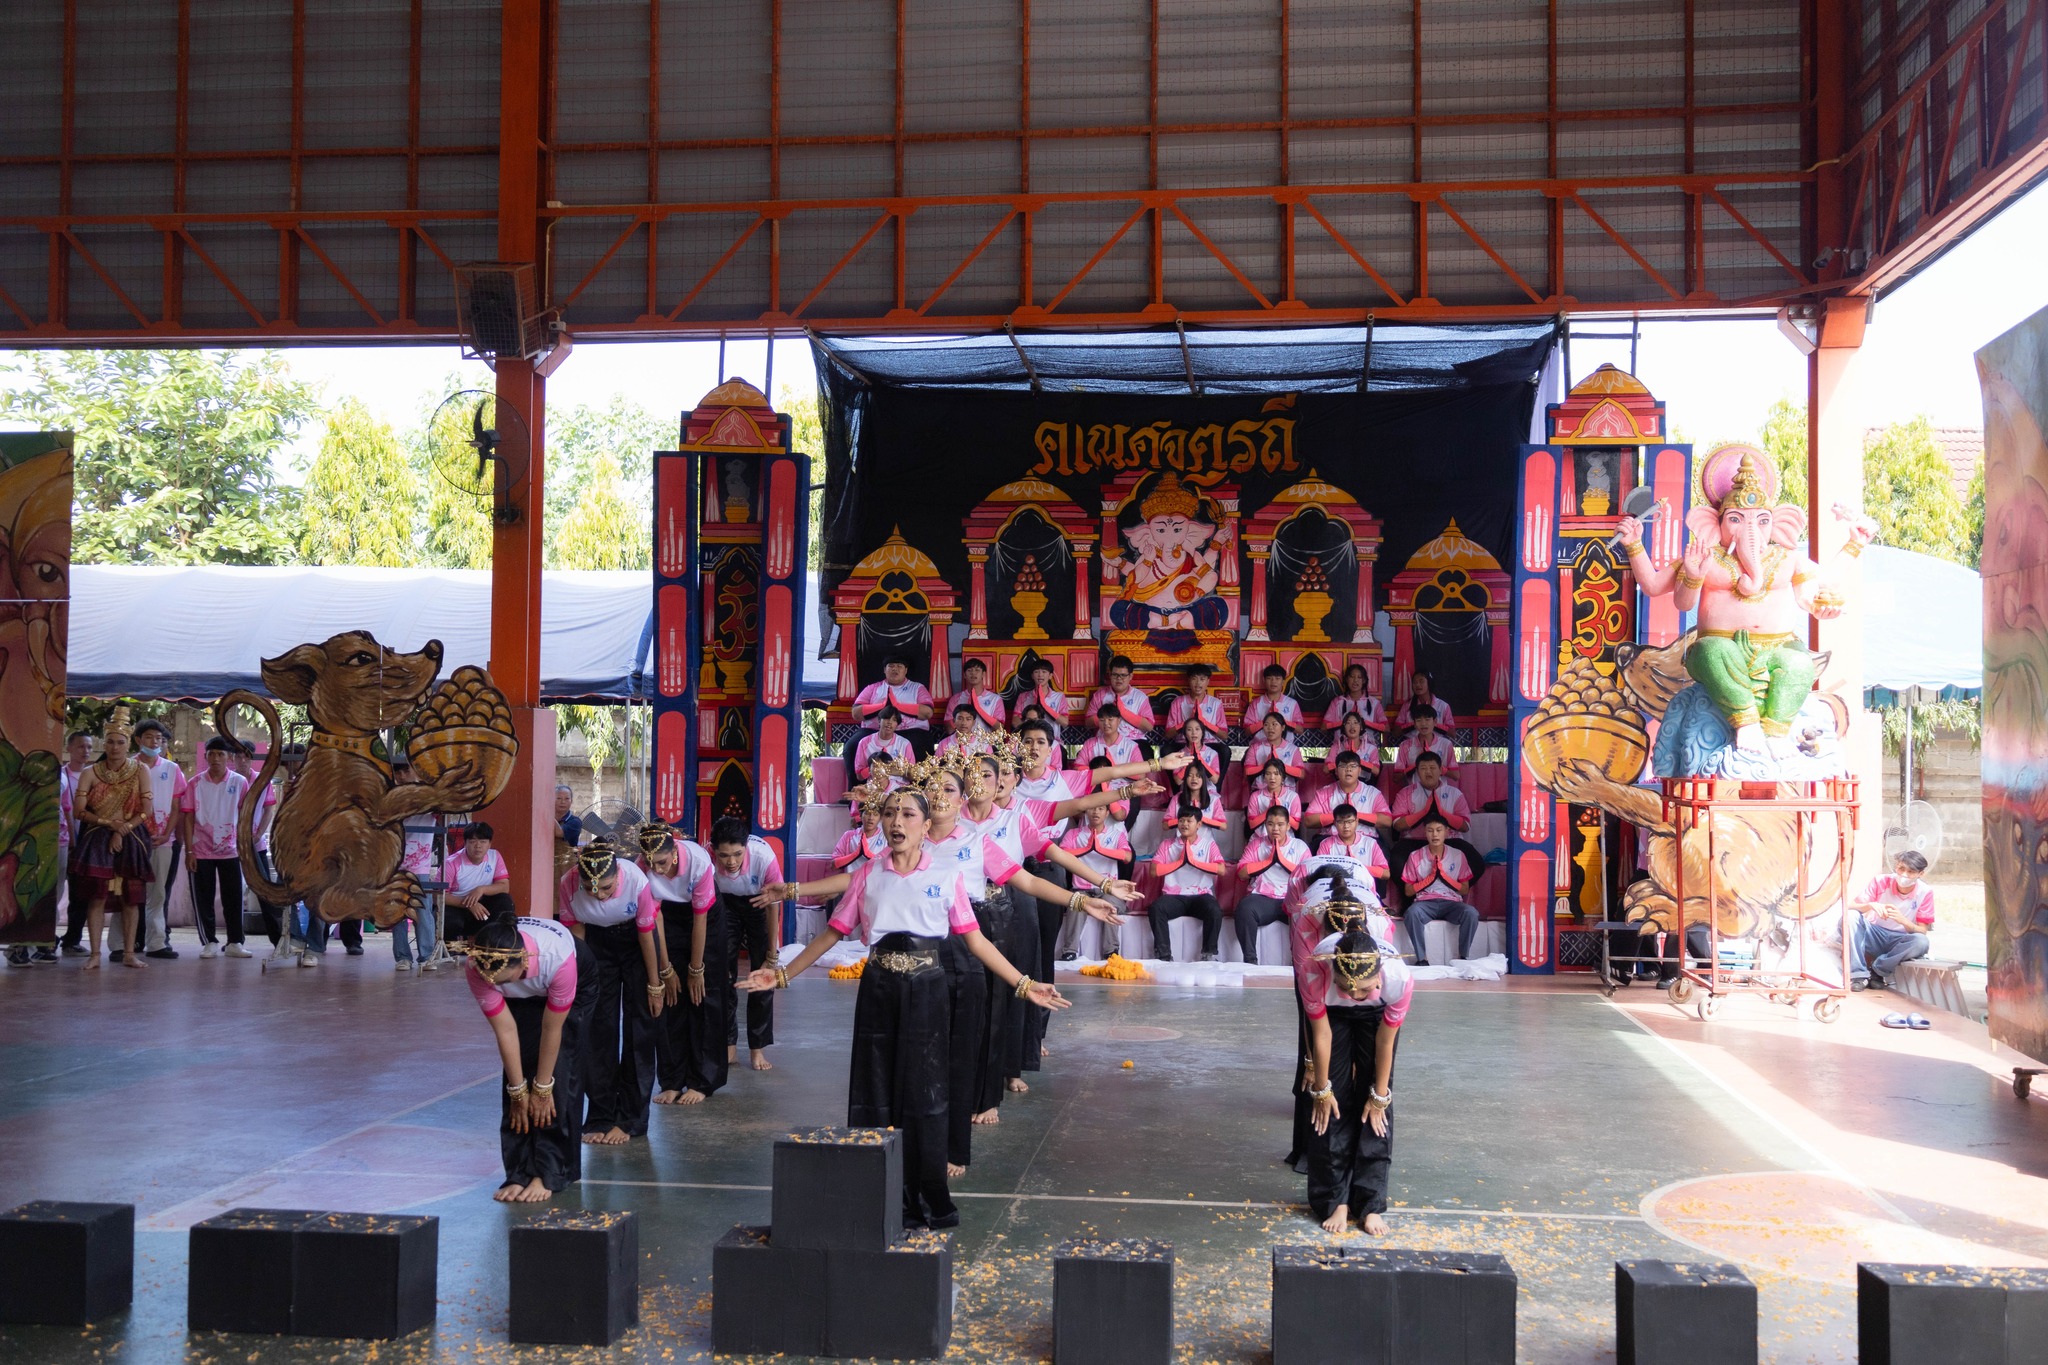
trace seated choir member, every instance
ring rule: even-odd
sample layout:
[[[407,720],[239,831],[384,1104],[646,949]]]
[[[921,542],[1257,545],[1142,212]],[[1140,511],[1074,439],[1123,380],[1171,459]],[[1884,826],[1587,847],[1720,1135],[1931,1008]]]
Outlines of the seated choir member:
[[[1099,728],[1103,706],[1117,710],[1129,739],[1142,742],[1156,724],[1150,699],[1132,686],[1133,664],[1127,657],[1119,655],[1112,658],[1109,664],[1106,686],[1096,689],[1089,699],[1085,712],[1089,722]]]
[[[986,747],[986,731],[980,724],[975,707],[968,703],[963,702],[951,707],[952,731],[939,741],[934,750],[935,755],[943,756],[955,751],[973,752]]]
[[[1185,735],[1187,722],[1198,720],[1211,738],[1220,743],[1227,737],[1229,726],[1227,714],[1223,701],[1208,690],[1212,671],[1209,665],[1197,663],[1186,669],[1186,689],[1182,695],[1175,698],[1168,710],[1166,725],[1167,730]]]
[[[1179,728],[1181,749],[1190,755],[1192,762],[1189,769],[1183,771],[1183,781],[1187,772],[1199,768],[1212,784],[1221,784],[1226,760],[1224,750],[1208,742],[1210,733],[1203,722],[1190,716]]]
[[[1262,693],[1247,706],[1243,724],[1248,731],[1262,725],[1267,714],[1278,714],[1289,730],[1298,731],[1304,727],[1304,718],[1298,702],[1285,693],[1286,671],[1275,663],[1266,667],[1262,673]]]
[[[852,754],[851,769],[855,782],[866,783],[874,774],[872,764],[876,758],[882,758],[898,766],[896,774],[891,776],[891,785],[899,784],[901,772],[916,761],[912,745],[897,729],[902,718],[892,706],[885,706],[876,718],[877,727],[857,740]]]
[[[1112,766],[1144,761],[1148,756],[1137,739],[1124,733],[1125,715],[1117,704],[1104,704],[1095,713],[1096,734],[1082,744],[1077,755],[1077,764],[1086,768],[1095,757],[1107,756]]]
[[[1266,713],[1262,721],[1259,735],[1247,749],[1243,764],[1247,779],[1255,779],[1270,759],[1282,763],[1288,789],[1293,792],[1306,771],[1306,760],[1288,732],[1288,724],[1278,711]]]
[[[987,672],[985,662],[970,657],[961,664],[962,688],[947,699],[945,713],[951,717],[962,704],[968,706],[976,721],[977,729],[984,733],[999,733],[1006,728],[1005,706],[1000,694],[986,688]]]
[[[885,663],[883,681],[869,684],[858,693],[853,706],[854,715],[866,731],[878,730],[880,717],[885,708],[892,708],[897,712],[900,730],[919,758],[928,755],[936,737],[929,727],[935,709],[933,697],[924,685],[909,679],[913,661],[908,655],[896,655]]]
[[[1194,810],[1204,827],[1212,831],[1225,829],[1226,821],[1219,788],[1206,772],[1191,764],[1180,776],[1180,788],[1169,803],[1164,815],[1164,822],[1169,830],[1176,826],[1181,810]]]
[[[1060,841],[1060,847],[1077,858],[1094,874],[1098,887],[1130,878],[1135,855],[1120,817],[1114,817],[1115,806],[1102,806],[1089,809],[1081,823],[1070,829]],[[1080,932],[1090,917],[1082,910],[1069,910],[1062,928],[1058,961],[1076,961]],[[1104,957],[1119,950],[1118,924],[1104,920],[1101,932],[1101,949]],[[1120,916],[1127,907],[1122,900],[1103,891]]]
[[[1309,846],[1293,833],[1285,808],[1276,804],[1267,809],[1263,822],[1249,840],[1238,863],[1241,897],[1234,913],[1236,934],[1245,963],[1259,964],[1258,935],[1263,926],[1284,920],[1285,906],[1310,857]]]
[[[1203,828],[1199,813],[1189,808],[1180,810],[1175,827],[1153,856],[1154,870],[1161,878],[1161,890],[1147,911],[1154,939],[1154,955],[1161,961],[1173,961],[1170,922],[1184,916],[1199,916],[1203,925],[1201,961],[1217,961],[1223,911],[1215,894],[1217,878],[1225,867],[1224,857],[1211,834]]]
[[[1404,703],[1395,719],[1395,723],[1403,732],[1412,728],[1418,715],[1426,712],[1435,715],[1438,731],[1447,732],[1453,730],[1453,715],[1449,704],[1434,695],[1431,675],[1418,669],[1411,677],[1411,691],[1408,701]]]
[[[1343,717],[1329,741],[1328,752],[1331,757],[1347,752],[1357,753],[1361,761],[1364,780],[1377,784],[1380,775],[1382,734],[1371,729],[1360,715],[1353,713]]]
[[[1459,933],[1458,959],[1467,959],[1480,921],[1478,910],[1468,902],[1476,873],[1461,851],[1447,844],[1448,825],[1441,816],[1431,815],[1423,822],[1424,845],[1410,853],[1403,867],[1402,881],[1410,902],[1403,915],[1411,950],[1418,965],[1428,965],[1424,935],[1427,924],[1441,919],[1457,922]]]
[[[1421,824],[1433,815],[1442,819],[1453,835],[1450,841],[1476,868],[1485,860],[1477,848],[1460,837],[1470,826],[1471,810],[1461,791],[1442,776],[1440,760],[1435,753],[1419,756],[1414,779],[1393,801],[1392,861],[1404,860],[1421,842]]]
[[[1347,716],[1358,716],[1367,728],[1383,736],[1388,725],[1379,699],[1367,692],[1368,674],[1362,665],[1352,664],[1344,671],[1343,692],[1328,705],[1324,717],[1324,729],[1338,731]]]
[[[1333,762],[1334,779],[1320,788],[1303,814],[1303,820],[1310,832],[1327,827],[1334,822],[1336,808],[1343,805],[1352,807],[1360,819],[1372,825],[1376,832],[1390,827],[1393,821],[1393,810],[1381,790],[1363,781],[1361,757],[1349,750],[1336,753]]]
[[[1058,729],[1066,724],[1069,708],[1067,698],[1053,686],[1054,666],[1044,659],[1035,659],[1029,671],[1029,686],[1019,692],[1012,705],[1011,728],[1019,731],[1029,718],[1026,713],[1027,708],[1035,705],[1039,711],[1038,719],[1046,720]]]
[[[1394,766],[1395,773],[1411,773],[1422,753],[1437,754],[1444,772],[1454,775],[1459,767],[1455,749],[1448,737],[1437,730],[1436,719],[1432,713],[1425,711],[1417,716],[1412,732],[1403,740],[1397,750]]]
[[[1247,830],[1257,828],[1263,823],[1269,810],[1277,806],[1287,812],[1291,829],[1299,829],[1303,814],[1298,795],[1287,781],[1287,772],[1279,758],[1269,758],[1258,772],[1258,784],[1248,799],[1247,813]]]
[[[1317,849],[1316,857],[1341,857],[1353,860],[1368,868],[1377,883],[1384,883],[1391,877],[1390,868],[1378,839],[1362,824],[1357,808],[1340,802],[1332,811],[1333,827],[1323,838]]]

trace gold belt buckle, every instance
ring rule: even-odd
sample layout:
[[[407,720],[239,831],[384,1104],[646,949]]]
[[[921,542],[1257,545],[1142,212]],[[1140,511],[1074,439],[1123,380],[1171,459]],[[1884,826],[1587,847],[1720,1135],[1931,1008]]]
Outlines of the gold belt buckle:
[[[885,952],[873,954],[873,960],[882,968],[891,972],[906,973],[916,970],[926,960],[920,955],[911,953],[893,952]]]

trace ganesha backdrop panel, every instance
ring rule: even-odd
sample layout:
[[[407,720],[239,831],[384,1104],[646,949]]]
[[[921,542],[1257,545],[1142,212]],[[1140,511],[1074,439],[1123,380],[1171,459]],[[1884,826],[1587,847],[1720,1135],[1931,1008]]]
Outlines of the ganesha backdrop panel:
[[[2042,604],[2048,603],[2048,380],[2048,309],[1979,350],[1977,360],[1984,400],[1986,518],[1981,570],[1985,606],[1982,764],[1990,1026],[1994,1036],[2035,1057],[2048,1059],[2048,621]]]
[[[0,433],[0,637],[0,942],[35,942],[53,938],[62,868],[59,859],[59,777],[64,730],[73,465],[71,433]]]
[[[1533,385],[1508,384],[1429,394],[1191,397],[874,390],[861,416],[858,459],[844,503],[827,509],[826,562],[857,565],[896,531],[973,604],[968,614],[991,639],[1095,642],[1155,667],[1203,661],[1227,672],[1242,640],[1368,641],[1373,609],[1387,602],[1361,603],[1360,538],[1344,519],[1378,522],[1378,563],[1397,569],[1452,523],[1501,563],[1509,562],[1517,451],[1529,430]],[[1298,501],[1313,476],[1334,489],[1329,508],[1303,507],[1258,535],[1255,519],[1285,493]],[[1484,658],[1468,691],[1486,697]]]

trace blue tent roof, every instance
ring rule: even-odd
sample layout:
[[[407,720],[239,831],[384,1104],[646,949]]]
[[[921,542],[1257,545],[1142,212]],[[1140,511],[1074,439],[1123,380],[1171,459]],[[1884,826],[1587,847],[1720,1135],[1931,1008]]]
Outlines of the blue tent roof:
[[[1871,546],[1863,556],[1864,655],[1863,676],[1866,705],[1885,706],[1971,698],[1981,695],[1983,664],[1983,604],[1980,575],[1974,569],[1924,554],[1883,546]]]

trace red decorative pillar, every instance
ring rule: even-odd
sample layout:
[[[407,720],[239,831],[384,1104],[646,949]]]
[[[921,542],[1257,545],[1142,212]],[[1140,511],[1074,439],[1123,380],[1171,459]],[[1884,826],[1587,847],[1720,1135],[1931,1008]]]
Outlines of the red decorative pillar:
[[[1254,549],[1251,553],[1252,575],[1250,589],[1250,627],[1247,639],[1254,641],[1265,641],[1269,639],[1267,628],[1267,573],[1268,553]]]
[[[850,702],[858,694],[857,665],[858,639],[858,613],[841,613],[835,615],[840,629],[841,654],[837,688],[837,696]]]
[[[1373,574],[1374,558],[1363,552],[1356,555],[1358,567],[1356,618],[1353,643],[1358,644],[1370,643],[1373,639],[1373,627],[1375,612],[1373,592]]]
[[[1092,639],[1091,618],[1088,587],[1090,571],[1091,545],[1084,541],[1075,546],[1075,594],[1073,639]]]
[[[987,548],[983,546],[971,546],[968,551],[970,564],[971,583],[969,639],[985,639],[987,634],[986,577]]]
[[[940,705],[951,692],[949,632],[952,616],[950,612],[934,612],[928,617],[931,639],[929,688]]]

